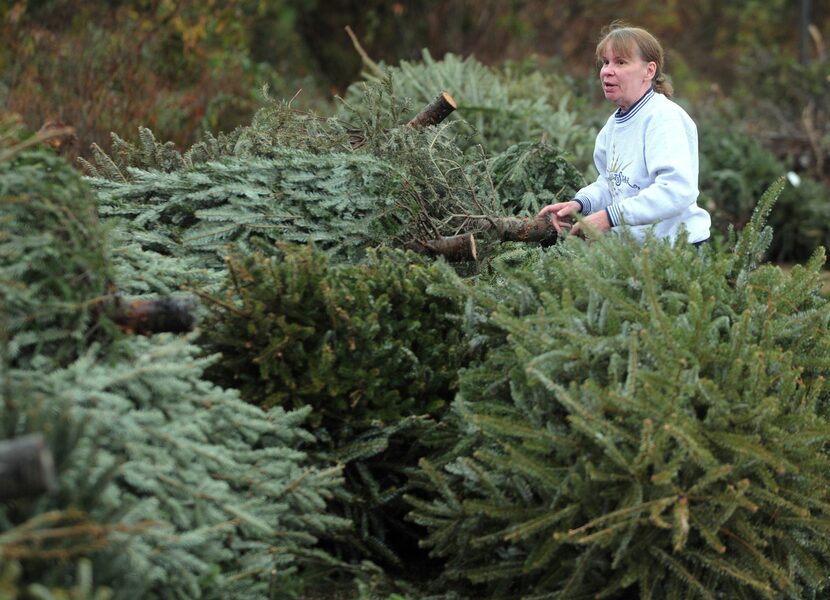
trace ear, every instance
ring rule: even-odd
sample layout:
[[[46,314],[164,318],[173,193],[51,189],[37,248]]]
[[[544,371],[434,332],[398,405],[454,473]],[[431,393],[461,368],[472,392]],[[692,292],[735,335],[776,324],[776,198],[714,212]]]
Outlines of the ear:
[[[651,61],[647,63],[647,67],[646,80],[653,80],[656,74],[657,65],[655,61]]]

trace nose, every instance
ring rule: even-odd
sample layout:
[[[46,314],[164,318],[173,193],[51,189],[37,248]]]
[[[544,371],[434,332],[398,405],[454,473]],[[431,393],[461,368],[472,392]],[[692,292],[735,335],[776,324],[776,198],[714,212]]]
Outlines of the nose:
[[[600,70],[600,75],[603,76],[607,74],[613,74],[613,65],[610,63],[606,63],[608,64],[603,64]]]

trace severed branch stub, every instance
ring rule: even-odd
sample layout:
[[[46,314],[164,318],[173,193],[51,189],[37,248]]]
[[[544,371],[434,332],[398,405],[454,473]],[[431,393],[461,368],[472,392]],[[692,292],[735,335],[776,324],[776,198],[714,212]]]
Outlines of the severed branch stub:
[[[44,493],[56,491],[58,485],[55,473],[53,456],[50,450],[46,445],[42,434],[35,433],[4,441],[0,441],[0,501],[13,499],[30,498]]]
[[[457,108],[455,101],[448,92],[443,91],[417,115],[409,121],[408,126],[415,128],[422,128],[438,124]]]
[[[165,297],[154,299],[137,299],[130,301],[124,299],[116,295],[104,309],[109,318],[127,332],[145,335],[164,332],[177,333],[185,333],[190,331],[195,327],[196,319],[194,314],[196,304],[195,299],[188,297],[181,298]]]
[[[425,241],[416,240],[408,243],[405,247],[420,254],[430,256],[442,256],[452,262],[462,262],[477,261],[478,258],[475,239],[473,234],[464,234],[455,236]]]

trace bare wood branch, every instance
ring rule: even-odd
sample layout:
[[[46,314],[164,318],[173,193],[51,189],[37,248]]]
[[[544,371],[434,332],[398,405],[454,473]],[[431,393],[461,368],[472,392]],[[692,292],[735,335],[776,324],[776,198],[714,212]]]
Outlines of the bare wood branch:
[[[363,48],[350,26],[346,25],[345,30],[350,38],[364,65],[369,68],[372,73],[378,77],[382,78],[386,77],[386,75],[379,65],[369,57],[367,52]]]
[[[472,234],[464,234],[462,235],[448,237],[425,241],[416,240],[408,243],[405,247],[418,253],[430,256],[442,256],[452,262],[462,262],[477,261],[478,257],[475,239]]]
[[[442,237],[440,233],[432,221],[429,217],[429,209],[428,205],[419,192],[404,175],[402,177],[402,181],[408,193],[417,203],[421,210],[420,216],[417,220],[418,225],[424,229],[428,228],[432,230],[432,233],[427,235],[432,235],[438,238]]]

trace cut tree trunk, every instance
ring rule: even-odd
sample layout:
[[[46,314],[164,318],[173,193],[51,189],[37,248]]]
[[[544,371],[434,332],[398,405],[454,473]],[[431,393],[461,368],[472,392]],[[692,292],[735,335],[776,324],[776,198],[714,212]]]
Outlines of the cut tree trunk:
[[[478,260],[475,238],[472,234],[464,234],[455,236],[425,241],[414,241],[407,244],[406,248],[427,256],[442,256],[452,262],[466,262]]]
[[[457,106],[453,98],[446,91],[442,91],[439,95],[408,123],[409,127],[418,128],[436,125],[443,121],[449,114],[455,110]]]
[[[496,217],[487,219],[480,217],[476,217],[484,222],[482,229],[495,232],[499,241],[503,242],[512,241],[528,243],[537,243],[544,246],[552,245],[557,240],[557,234],[546,217]],[[452,262],[474,261],[478,260],[478,256],[475,238],[472,233],[424,241],[416,240],[408,243],[405,247],[420,254],[431,256],[442,256]]]
[[[117,296],[103,309],[106,315],[128,333],[147,335],[161,332],[184,333],[192,330],[196,323],[195,310],[195,300],[191,298],[176,298],[166,297],[155,299],[137,299],[130,302]]]
[[[485,220],[485,229],[495,229],[501,241],[514,241],[547,245],[553,244],[557,238],[557,232],[546,217],[499,217]]]
[[[45,443],[42,434],[35,433],[0,442],[0,501],[12,499],[29,498],[57,489],[57,484],[52,453]]]

